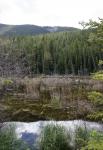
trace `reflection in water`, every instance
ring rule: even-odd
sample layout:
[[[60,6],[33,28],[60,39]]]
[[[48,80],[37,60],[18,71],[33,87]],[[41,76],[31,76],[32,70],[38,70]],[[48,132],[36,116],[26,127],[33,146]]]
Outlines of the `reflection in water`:
[[[103,124],[101,124],[94,122],[90,122],[79,120],[76,120],[72,121],[41,121],[28,123],[20,122],[12,122],[6,123],[6,125],[10,125],[15,124],[17,137],[20,138],[29,144],[30,146],[35,144],[40,134],[42,128],[46,125],[52,123],[60,125],[65,127],[69,132],[70,133],[75,133],[75,129],[78,127],[86,127],[88,129],[94,130],[94,129],[98,131],[103,131]]]

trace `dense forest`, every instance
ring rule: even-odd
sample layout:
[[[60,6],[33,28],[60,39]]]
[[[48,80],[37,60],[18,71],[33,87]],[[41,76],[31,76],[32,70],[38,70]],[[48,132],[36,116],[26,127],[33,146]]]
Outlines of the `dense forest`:
[[[51,75],[56,74],[72,74],[87,75],[98,70],[98,63],[103,57],[102,53],[99,46],[97,44],[93,43],[93,44],[89,42],[88,38],[90,33],[90,30],[81,30],[79,31],[64,32],[54,33],[49,33],[44,35],[30,36],[7,37],[1,37],[0,40],[0,76],[27,76],[25,75],[33,76],[36,74],[47,74]]]

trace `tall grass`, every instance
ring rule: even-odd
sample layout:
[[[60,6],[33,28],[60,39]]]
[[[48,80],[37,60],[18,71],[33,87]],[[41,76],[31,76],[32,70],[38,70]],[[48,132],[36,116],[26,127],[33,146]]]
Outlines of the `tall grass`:
[[[71,143],[70,145],[71,140],[71,137],[70,136],[64,127],[61,126],[56,124],[49,124],[47,125],[46,125],[41,133],[40,142],[39,141],[40,150],[72,150]]]
[[[90,137],[90,132],[87,128],[86,130],[86,127],[77,127],[75,131],[75,141],[74,139],[75,143],[74,141],[74,146],[76,150],[79,150],[86,145],[87,145],[88,142]]]
[[[45,126],[43,128],[41,132],[40,137],[38,137],[39,141],[40,142],[34,143],[36,144],[32,147],[29,147],[26,143],[21,140],[17,138],[15,131],[15,127],[13,126],[8,126],[8,128],[4,128],[0,129],[0,150],[103,150],[103,132],[98,132],[94,130],[89,130],[85,127],[83,128],[81,127],[77,127],[74,135],[72,139],[71,134],[71,133],[67,131],[68,130],[64,127],[60,125],[52,123],[53,124],[48,124]],[[73,143],[73,139],[74,137],[74,141]]]
[[[25,143],[21,140],[17,138],[15,131],[15,127],[10,125],[11,126],[5,127],[0,129],[0,150],[30,150],[26,143]]]

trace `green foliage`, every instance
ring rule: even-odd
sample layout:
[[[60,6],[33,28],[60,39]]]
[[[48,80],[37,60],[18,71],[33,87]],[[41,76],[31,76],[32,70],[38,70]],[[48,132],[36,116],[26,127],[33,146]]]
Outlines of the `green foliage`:
[[[92,20],[88,21],[90,22],[86,24],[88,28],[89,26],[89,28],[93,30],[90,31],[92,31],[89,37],[90,42],[94,43],[95,44],[100,44],[98,45],[103,46],[103,19],[99,18],[98,21],[98,22]]]
[[[100,71],[92,74],[92,79],[99,80],[103,80],[103,71]]]
[[[94,132],[93,130],[90,134],[90,137],[85,147],[81,148],[81,150],[103,150],[103,133],[98,132],[94,130]]]
[[[99,46],[99,51],[101,51],[101,57],[98,63],[99,69],[102,70],[103,69],[102,65],[103,67],[103,56],[102,58],[103,54],[103,19],[99,18],[98,22],[90,20],[89,23],[85,24],[90,28],[91,28],[91,33],[89,35],[89,42],[93,45],[97,45],[98,48]],[[98,80],[103,80],[103,71],[98,71],[100,72],[96,72],[96,73],[92,75],[92,78]]]
[[[79,149],[87,144],[88,140],[89,142],[90,132],[89,134],[90,130],[89,132],[86,128],[78,127],[77,129],[76,127],[75,134],[75,149]]]
[[[20,37],[4,38],[0,38],[0,59],[1,75],[9,76],[14,75],[18,76],[20,75],[24,76],[28,75],[32,76],[35,74],[83,74],[89,74],[90,72],[94,72],[98,70],[98,66],[99,67],[102,65],[103,55],[103,20],[99,18],[99,22],[93,22],[92,20],[87,24],[86,25],[83,21],[81,24],[83,26],[83,30],[87,25],[91,27],[91,29],[85,30],[87,29],[80,31],[80,30],[68,32],[54,33],[36,36],[24,36]],[[38,28],[38,31],[42,29]],[[27,28],[26,25],[25,28]],[[33,28],[32,25],[31,28]],[[88,39],[89,36],[89,41]]]
[[[93,91],[92,92],[88,92],[88,99],[95,104],[101,104],[99,105],[103,104],[103,94],[99,92]]]
[[[17,139],[15,131],[15,127],[13,126],[9,126],[6,128],[0,129],[0,150],[29,150],[29,149],[26,144],[22,141],[18,139]]]
[[[67,132],[64,127],[58,126],[60,125],[49,124],[44,127],[41,133],[41,138],[39,143],[40,145],[40,149],[43,150],[102,150],[103,148],[103,135],[102,131],[101,133],[95,130],[89,130],[85,127],[78,127],[76,128],[74,138],[73,136],[74,142],[71,140],[70,135],[68,136]],[[74,145],[70,146],[70,145],[74,143]]]
[[[43,128],[43,129],[41,133],[40,144],[39,142],[40,146],[40,149],[43,150],[72,150],[72,147],[70,145],[71,140],[70,138],[70,134],[69,136],[65,128],[59,125],[49,124],[47,125]]]
[[[103,65],[103,60],[99,60],[98,66],[99,65]]]
[[[95,121],[102,121],[103,123],[103,111],[99,111],[101,112],[98,111],[96,112],[95,112],[91,114],[88,115],[87,118],[88,119]]]
[[[82,128],[80,127],[76,129],[75,134],[75,149],[78,150],[102,150],[103,148],[103,133],[101,132],[95,131],[97,130],[91,130],[93,131],[86,129],[88,128]]]
[[[72,139],[70,134],[63,126],[51,123],[47,125],[42,129],[41,134],[37,142],[36,144],[35,142],[35,149],[44,150],[103,150],[103,132],[101,132],[94,130],[89,130],[85,127],[77,127],[75,131],[75,134]],[[13,126],[9,126],[6,128],[4,127],[0,129],[0,150],[30,150],[33,148],[29,148],[28,145],[21,140],[17,138],[15,131],[15,127]],[[73,141],[74,138],[74,142]],[[74,143],[74,145],[72,144]]]

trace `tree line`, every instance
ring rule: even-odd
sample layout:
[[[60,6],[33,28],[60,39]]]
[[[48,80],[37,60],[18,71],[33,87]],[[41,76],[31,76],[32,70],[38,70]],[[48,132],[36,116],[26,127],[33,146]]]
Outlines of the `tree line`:
[[[2,37],[0,39],[0,76],[27,76],[25,75],[33,76],[36,74],[47,74],[51,75],[56,74],[71,74],[75,75],[76,74],[85,75],[89,74],[98,70],[98,64],[99,60],[103,58],[103,54],[100,50],[100,48],[97,44],[93,44],[89,42],[88,38],[90,33],[90,30],[85,29],[85,30],[70,32],[53,33],[42,35],[34,36],[30,36],[8,37],[6,38]]]

